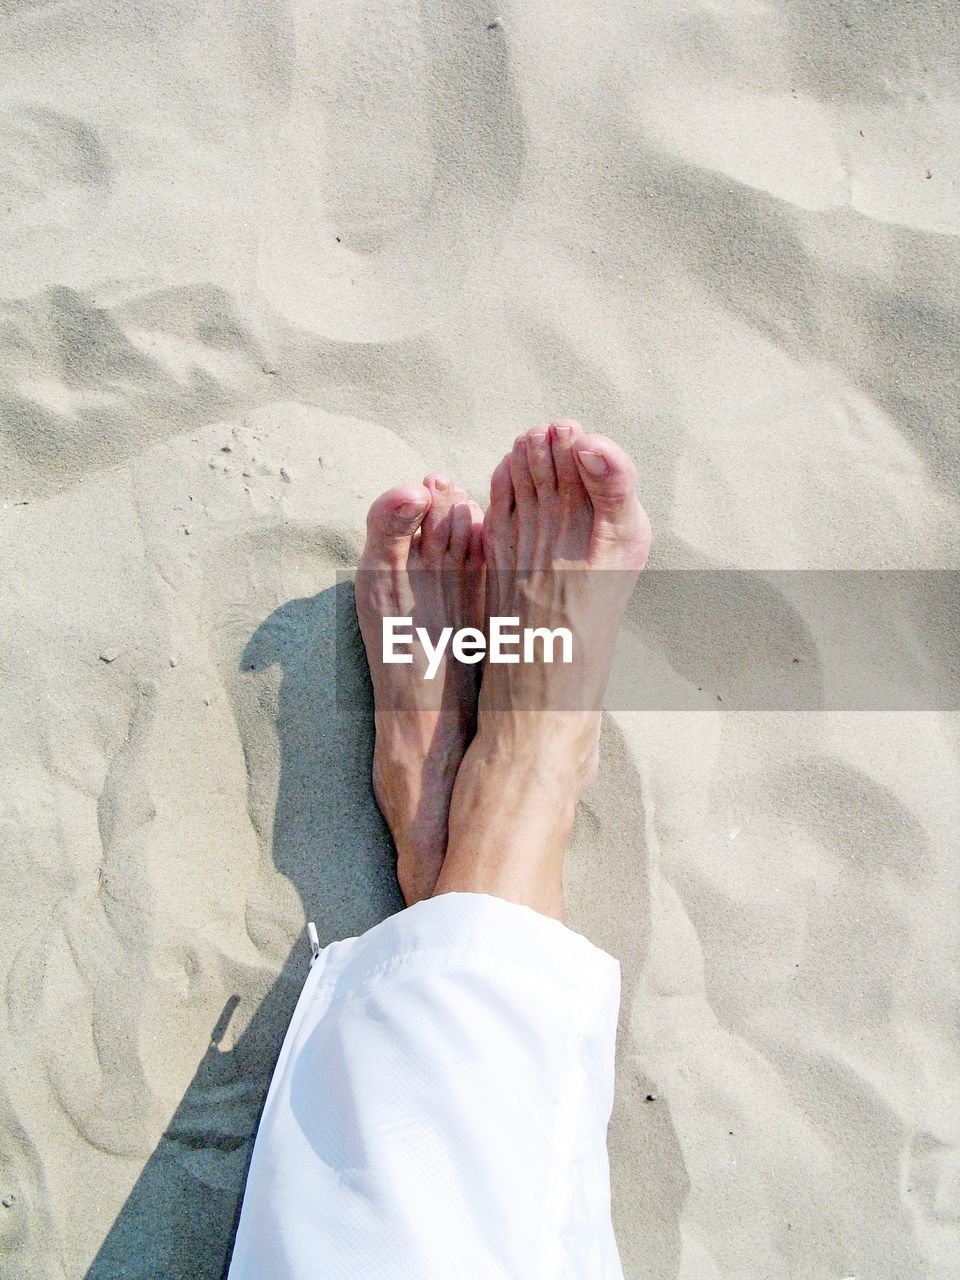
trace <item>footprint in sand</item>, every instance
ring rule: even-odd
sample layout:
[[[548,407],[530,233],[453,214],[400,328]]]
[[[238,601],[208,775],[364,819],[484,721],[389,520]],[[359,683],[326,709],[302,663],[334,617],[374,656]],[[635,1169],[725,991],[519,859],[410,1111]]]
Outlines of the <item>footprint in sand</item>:
[[[483,245],[490,241],[520,177],[522,145],[520,116],[511,83],[504,31],[477,0],[466,3],[369,0],[347,6],[301,1],[294,6],[295,53],[284,116],[261,122],[265,181],[259,237],[258,284],[274,307],[292,322],[336,340],[366,342],[409,336],[444,319],[456,305],[459,285]]]

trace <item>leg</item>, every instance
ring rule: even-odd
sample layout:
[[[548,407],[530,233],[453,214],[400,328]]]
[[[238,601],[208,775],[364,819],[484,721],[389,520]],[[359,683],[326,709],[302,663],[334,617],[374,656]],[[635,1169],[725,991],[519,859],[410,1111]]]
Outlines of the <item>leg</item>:
[[[435,637],[442,627],[480,626],[483,606],[483,559],[481,541],[482,512],[447,475],[431,473],[422,484],[393,488],[378,499],[369,512],[367,540],[356,579],[356,605],[374,687],[376,736],[373,770],[375,795],[398,849],[398,881],[408,906],[431,894],[439,872],[447,839],[447,814],[455,777],[475,725],[478,669],[444,658],[434,680],[424,681],[425,656],[417,645],[413,664],[385,665],[382,660],[382,617],[407,615]]]
[[[478,731],[460,767],[450,806],[448,848],[434,894],[466,890],[497,895],[563,920],[562,865],[577,802],[596,774],[601,698],[609,672],[616,628],[650,547],[650,524],[636,497],[636,472],[626,453],[604,436],[584,435],[576,423],[562,422],[521,435],[494,474],[483,534],[488,573],[487,613],[520,618],[520,626],[567,626],[574,636],[574,665],[487,665],[480,695]]]

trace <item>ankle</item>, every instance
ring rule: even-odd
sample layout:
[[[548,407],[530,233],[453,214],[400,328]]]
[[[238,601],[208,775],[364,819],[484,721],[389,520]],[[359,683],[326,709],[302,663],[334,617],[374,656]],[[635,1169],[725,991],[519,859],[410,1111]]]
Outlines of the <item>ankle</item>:
[[[397,874],[397,881],[406,906],[410,907],[420,901],[432,896],[439,874],[440,868],[439,859],[435,868],[431,872],[426,868],[424,860],[417,856],[402,856],[398,857]]]
[[[530,907],[542,913],[563,920],[562,872],[564,852],[573,824],[577,799],[568,775],[545,768],[537,754],[521,754],[515,757],[490,749],[479,739],[472,744],[463,761],[451,802],[447,851],[433,892],[482,892]]]
[[[509,740],[499,733],[478,733],[464,757],[451,802],[451,839],[457,826],[474,805],[484,816],[483,827],[495,831],[502,826],[517,831],[528,825],[540,828],[548,824],[564,837],[569,835],[586,770],[583,751],[570,752],[564,743],[546,732],[534,742],[528,734],[520,744]]]
[[[552,712],[480,712],[477,734],[463,762],[503,776],[506,793],[532,792],[542,804],[554,802],[568,811],[571,824],[577,801],[596,776],[599,733],[599,715],[591,713]]]

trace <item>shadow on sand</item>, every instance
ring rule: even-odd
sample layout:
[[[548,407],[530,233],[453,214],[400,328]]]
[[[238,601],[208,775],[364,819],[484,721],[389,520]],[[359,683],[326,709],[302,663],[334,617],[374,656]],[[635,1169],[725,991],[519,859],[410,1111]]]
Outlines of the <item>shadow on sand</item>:
[[[243,648],[239,675],[225,677],[231,692],[256,685],[256,673],[276,664],[281,672],[276,720],[281,760],[272,841],[273,864],[299,894],[306,918],[316,922],[321,944],[361,933],[404,906],[395,880],[393,847],[369,786],[373,739],[372,693],[355,619],[351,583],[341,583],[314,597],[288,602],[269,615]],[[86,1274],[86,1280],[216,1280],[226,1274],[244,1180],[260,1111],[288,1021],[308,969],[309,949],[303,933],[295,939],[279,974],[234,1045],[224,1049],[223,1041],[241,995],[231,994],[211,1031],[210,1043],[184,1096]],[[244,707],[235,706],[245,747]],[[344,644],[336,645],[336,627],[345,627]]]

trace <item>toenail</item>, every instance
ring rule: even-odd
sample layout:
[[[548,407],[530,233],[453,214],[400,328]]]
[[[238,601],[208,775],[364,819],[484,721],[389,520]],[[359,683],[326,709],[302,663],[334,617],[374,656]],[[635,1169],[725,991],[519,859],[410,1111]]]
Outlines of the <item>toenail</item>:
[[[411,502],[401,505],[397,510],[397,515],[403,520],[412,520],[422,512],[424,504],[420,503]]]
[[[567,424],[553,424],[553,430],[556,436],[562,439],[565,439],[569,437],[571,433],[571,427]]]
[[[433,482],[435,488],[439,491],[446,491],[450,485],[450,481],[445,478],[441,478],[437,477]]]
[[[546,440],[546,432],[538,430],[530,433],[529,439],[534,443],[539,444],[544,444]]]
[[[599,476],[605,474],[608,469],[608,465],[603,456],[597,453],[588,451],[580,451],[577,455],[585,467],[592,475]]]

